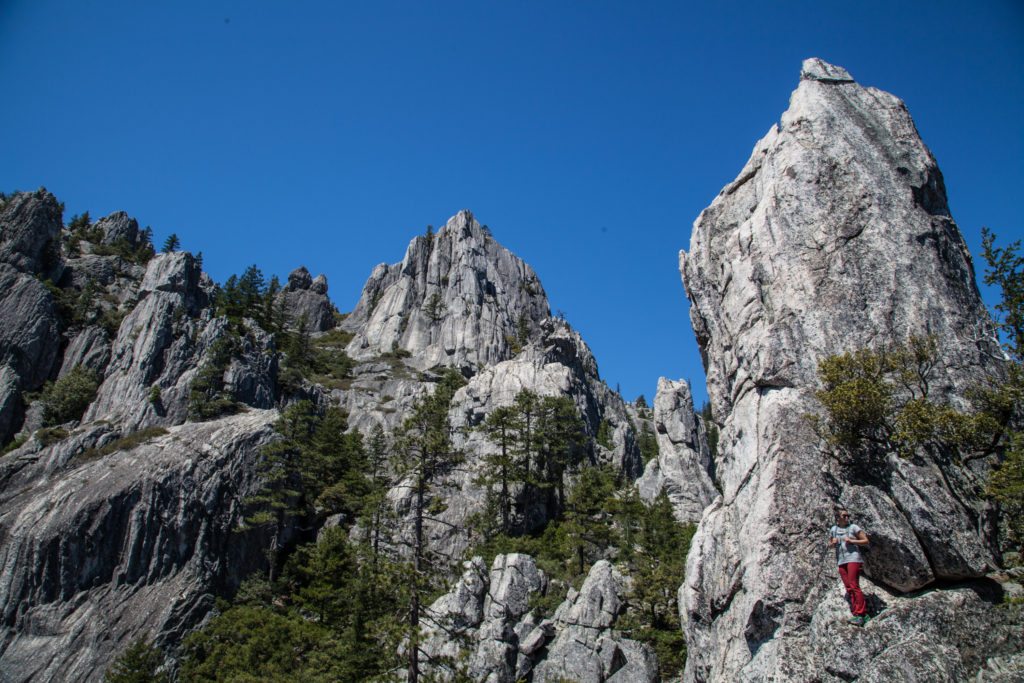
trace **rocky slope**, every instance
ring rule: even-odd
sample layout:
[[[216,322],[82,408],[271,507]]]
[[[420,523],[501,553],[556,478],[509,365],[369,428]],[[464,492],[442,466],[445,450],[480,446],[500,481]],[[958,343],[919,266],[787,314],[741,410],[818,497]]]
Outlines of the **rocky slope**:
[[[481,511],[484,501],[483,490],[476,484],[483,457],[497,448],[474,429],[493,408],[510,405],[521,390],[529,390],[540,396],[570,396],[583,418],[587,435],[595,436],[602,421],[607,421],[612,433],[610,450],[595,444],[588,462],[608,462],[633,480],[643,471],[635,431],[623,400],[600,379],[597,363],[583,339],[563,320],[550,317],[546,294],[531,268],[501,245],[466,210],[453,216],[435,235],[414,237],[401,264],[376,267],[365,285],[357,307],[339,327],[353,335],[346,350],[358,360],[350,386],[334,390],[331,397],[349,412],[350,422],[366,434],[377,424],[390,431],[397,428],[413,403],[425,391],[430,391],[440,368],[455,367],[468,377],[468,384],[456,393],[450,412],[456,447],[469,455],[466,466],[437,485],[448,505],[427,527],[432,549],[446,557],[459,558],[468,546],[471,516]],[[548,520],[542,506],[525,503],[519,523],[522,530],[539,528]],[[389,494],[397,510],[407,510],[411,489],[400,485]],[[441,301],[434,317],[428,315],[431,300]]]
[[[0,576],[0,681],[99,681],[109,662],[132,640],[143,637],[172,648],[210,612],[215,596],[230,593],[244,575],[263,567],[266,540],[255,534],[238,534],[243,499],[256,490],[256,462],[260,447],[274,436],[275,411],[256,411],[218,421],[181,425],[134,447],[123,447],[106,456],[83,459],[83,451],[113,443],[111,427],[98,424],[83,426],[62,442],[45,448],[33,441],[0,461],[0,565],[5,569]]]
[[[482,456],[496,447],[471,428],[526,388],[541,396],[570,396],[592,437],[603,422],[611,435],[605,446],[590,444],[585,463],[608,462],[632,480],[642,472],[633,419],[621,398],[604,384],[590,349],[565,321],[553,318],[534,271],[503,247],[465,211],[455,216],[435,235],[413,239],[402,265],[378,267],[368,281],[358,307],[339,330],[324,276],[313,279],[303,267],[295,270],[273,302],[287,328],[312,331],[317,348],[347,348],[355,360],[348,376],[283,377],[278,339],[255,320],[235,318],[191,253],[153,254],[137,222],[122,213],[63,227],[60,205],[50,193],[17,194],[3,205],[0,275],[9,279],[0,327],[4,383],[2,425],[10,452],[0,459],[0,681],[99,680],[113,657],[140,636],[174,654],[184,635],[208,618],[215,596],[230,596],[245,575],[265,570],[268,539],[253,531],[239,535],[245,499],[258,489],[260,449],[274,438],[278,408],[302,398],[345,408],[350,426],[366,435],[378,424],[393,434],[411,405],[434,386],[444,366],[458,368],[467,379],[449,411],[467,465],[436,485],[449,504],[427,525],[431,551],[457,565],[470,540],[468,529],[485,496],[477,481]],[[543,646],[542,633],[554,638],[574,624],[590,633],[589,651],[563,655],[583,661],[591,650],[606,654],[600,681],[622,670],[625,659],[656,672],[651,652],[609,630],[620,608],[596,622],[577,602],[617,602],[625,581],[605,563],[603,579],[573,595],[535,636],[530,666],[542,671],[547,653],[574,652],[572,644]],[[81,419],[42,429],[46,417],[42,402],[28,393],[80,366],[95,371],[99,384]],[[535,528],[547,522],[547,509],[524,502],[519,528]],[[408,488],[398,485],[389,495],[402,525]],[[493,680],[513,680],[515,667],[494,670]],[[197,414],[197,401],[220,405],[212,414]],[[480,654],[480,674],[498,661]],[[510,560],[507,573],[532,559]]]
[[[622,598],[629,580],[604,559],[594,564],[579,591],[573,590],[550,618],[539,619],[530,602],[548,590],[548,579],[528,554],[497,555],[489,571],[479,557],[465,563],[465,571],[452,590],[431,605],[427,639],[422,646],[431,659],[466,657],[468,674],[472,679],[491,682],[529,680],[539,682],[572,680],[617,683],[652,683],[659,680],[656,656],[649,646],[629,639],[611,629],[625,607]]]
[[[967,250],[948,209],[941,174],[900,99],[856,83],[844,69],[814,59],[804,62],[800,83],[781,122],[757,143],[747,165],[695,222],[690,250],[679,255],[715,415],[722,416],[716,475],[722,494],[704,514],[690,554],[680,600],[689,646],[687,681],[786,680],[963,680],[983,667],[984,657],[1021,650],[1023,632],[995,603],[1001,588],[984,577],[998,565],[989,512],[980,498],[980,480],[974,471],[922,452],[907,460],[892,454],[870,481],[831,458],[804,415],[821,411],[814,398],[819,360],[852,349],[904,342],[912,335],[934,335],[943,360],[934,370],[933,395],[957,404],[975,379],[994,371],[992,342]],[[848,506],[872,538],[866,581],[886,611],[861,631],[846,626],[833,563],[823,541],[836,503]]]

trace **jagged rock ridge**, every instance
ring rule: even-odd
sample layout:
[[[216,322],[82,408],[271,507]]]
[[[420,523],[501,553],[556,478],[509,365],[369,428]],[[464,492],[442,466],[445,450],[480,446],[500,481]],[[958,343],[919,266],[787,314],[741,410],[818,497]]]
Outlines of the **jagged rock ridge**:
[[[436,233],[413,239],[401,264],[376,266],[366,284],[359,302],[342,327],[356,334],[347,351],[354,359],[367,359],[399,348],[411,352],[421,370],[435,365],[480,367],[511,358],[514,347],[521,346],[550,312],[544,291],[533,269],[495,241],[488,230],[480,225],[469,211],[461,211]]]
[[[611,429],[609,446],[593,446],[586,463],[609,462],[631,479],[642,472],[632,419],[622,399],[600,380],[596,361],[581,337],[563,321],[549,317],[546,298],[533,270],[502,247],[465,211],[456,216],[436,236],[413,240],[404,266],[375,271],[344,331],[336,330],[325,279],[297,268],[276,301],[293,330],[305,319],[306,329],[335,343],[353,336],[349,347],[358,358],[351,377],[325,386],[305,380],[286,397],[278,381],[278,351],[273,337],[252,320],[237,321],[218,315],[215,286],[188,252],[138,256],[147,243],[135,220],[120,212],[72,230],[61,228],[61,208],[52,194],[19,194],[3,205],[2,267],[28,293],[23,304],[3,308],[6,441],[21,426],[20,445],[0,461],[0,610],[0,665],[6,681],[99,680],[111,659],[136,637],[152,639],[173,656],[183,636],[208,616],[215,596],[229,596],[246,573],[265,569],[267,540],[254,533],[237,535],[245,500],[258,486],[256,461],[284,401],[307,398],[322,406],[333,400],[349,411],[349,424],[365,434],[378,423],[392,432],[414,401],[437,382],[439,364],[457,367],[470,379],[450,408],[453,424],[473,427],[493,408],[511,402],[519,390],[572,397],[591,436],[603,422]],[[473,472],[489,445],[473,430],[457,435],[457,445],[469,455],[467,469],[438,485],[452,502],[429,531],[432,548],[456,559],[467,545],[464,528],[483,500]],[[100,385],[82,419],[42,431],[39,400],[31,404],[23,424],[22,392],[67,373],[80,364],[98,373]],[[212,382],[243,414],[190,422],[197,380]],[[621,669],[624,653],[651,668],[650,653],[608,633],[609,622],[588,633],[607,645],[607,676]],[[376,316],[369,305],[378,289],[392,314]],[[544,515],[524,505],[522,525],[544,524]],[[408,489],[398,486],[390,497],[400,511]],[[623,590],[621,577],[600,590]],[[545,649],[532,655],[531,664],[543,663]]]
[[[856,84],[842,68],[807,59],[787,112],[757,145],[745,167],[695,222],[690,250],[680,254],[680,265],[708,378],[709,395],[722,422],[716,476],[722,495],[704,515],[690,553],[680,604],[689,644],[687,681],[784,680],[962,680],[982,668],[984,657],[1024,647],[1019,629],[988,602],[1000,591],[983,578],[997,563],[989,511],[980,497],[981,479],[973,470],[924,454],[905,460],[890,454],[879,482],[864,482],[829,457],[804,416],[820,410],[814,398],[818,362],[826,356],[853,349],[904,342],[912,335],[934,335],[943,359],[933,381],[933,393],[956,404],[974,380],[994,370],[994,345],[967,249],[948,211],[941,173],[901,101],[888,93]],[[849,506],[874,541],[867,564],[869,587],[888,608],[884,616],[858,633],[845,628],[834,568],[823,541],[834,503]],[[967,580],[963,587],[929,593],[926,599],[905,592]],[[956,624],[937,631],[934,625],[952,610],[962,610]],[[977,648],[978,633],[987,633],[987,648]]]

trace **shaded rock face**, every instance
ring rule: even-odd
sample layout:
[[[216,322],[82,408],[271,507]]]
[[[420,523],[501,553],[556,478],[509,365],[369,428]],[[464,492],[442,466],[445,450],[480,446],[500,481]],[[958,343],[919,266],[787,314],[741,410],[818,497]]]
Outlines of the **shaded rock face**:
[[[335,326],[334,309],[327,295],[327,279],[322,274],[313,279],[305,267],[300,267],[289,275],[287,285],[278,297],[290,326],[297,327],[301,318],[305,318],[306,329],[311,332],[319,332],[331,329]]]
[[[6,368],[8,381],[0,385],[0,442],[6,442],[20,423],[20,395],[21,391],[38,389],[48,377],[58,356],[60,345],[59,325],[52,296],[45,286],[33,275],[18,272],[9,265],[0,264],[0,308],[3,312],[3,324],[0,328],[0,366]]]
[[[18,193],[9,198],[0,211],[0,263],[5,263],[24,273],[47,275],[56,264],[55,238],[59,235],[62,225],[62,210],[55,197],[43,188],[34,193]]]
[[[80,463],[74,460],[84,447],[101,445],[112,437],[107,426],[97,425],[77,431],[67,440],[45,449],[32,440],[3,460],[0,471],[0,662],[3,681],[99,681],[112,658],[139,636],[174,645],[207,615],[215,596],[234,589],[239,578],[264,566],[265,538],[234,532],[241,519],[241,501],[256,490],[255,466],[260,447],[272,438],[276,411],[253,411],[213,422],[183,425],[134,448]]]
[[[836,642],[815,635],[815,628],[839,629],[843,608],[824,616],[820,607],[837,588],[836,569],[824,541],[835,503],[846,505],[876,543],[865,565],[870,581],[898,592],[980,577],[996,565],[978,481],[970,471],[923,454],[906,461],[891,457],[875,483],[859,480],[827,453],[803,416],[821,410],[814,399],[817,365],[823,357],[852,349],[904,342],[912,335],[934,335],[944,360],[933,381],[933,396],[958,402],[973,379],[991,371],[987,314],[979,298],[967,249],[948,211],[941,175],[902,102],[892,95],[856,84],[843,69],[808,59],[788,111],[758,144],[746,166],[695,222],[690,250],[679,257],[715,414],[723,417],[716,474],[723,495],[704,514],[690,553],[679,604],[689,642],[686,681],[850,680],[848,672],[832,671]],[[960,680],[978,667],[969,650],[970,630],[985,628],[993,611],[980,603],[971,617],[944,630],[920,633],[912,660],[880,622],[869,625],[859,637],[876,639],[872,648],[856,650],[861,671],[875,671],[873,680],[918,680],[914,663],[929,657],[943,663],[929,680]],[[957,591],[941,591],[928,598],[901,598],[905,623],[933,623],[941,606],[958,602]]]
[[[702,421],[695,415],[690,386],[684,381],[672,381],[660,377],[654,404],[654,425],[659,451],[658,457],[648,463],[641,478],[637,482],[638,492],[644,500],[652,501],[664,490],[672,504],[676,520],[685,523],[697,523],[702,513],[717,495],[712,478],[713,466]]]
[[[52,276],[60,264],[55,240],[61,230],[61,209],[54,196],[43,190],[33,193],[19,193],[9,198],[0,211],[0,315],[3,323],[0,327],[0,443],[6,443],[19,428],[23,415],[21,392],[39,389],[49,376],[58,357],[61,339],[58,319],[52,295],[39,278]]]
[[[119,211],[101,219],[97,222],[97,226],[103,233],[102,244],[111,245],[122,242],[133,248],[138,247],[139,229],[137,221],[123,211]]]
[[[645,645],[626,638],[612,629],[623,606],[622,597],[627,587],[626,579],[606,561],[595,563],[579,592],[572,590],[551,619],[539,619],[530,607],[530,599],[546,593],[550,582],[528,554],[497,555],[489,572],[480,557],[465,563],[465,571],[452,590],[431,605],[422,648],[430,660],[442,657],[465,662],[465,671],[472,680],[500,683],[528,680],[536,681],[643,682],[659,680],[655,653]],[[444,680],[445,670],[433,672]]]
[[[349,356],[365,360],[399,348],[411,352],[419,369],[436,366],[473,367],[488,365],[510,358],[515,347],[523,345],[549,313],[547,298],[535,273],[527,264],[497,243],[467,210],[459,212],[435,235],[414,237],[401,264],[376,266],[367,282],[357,306],[341,327],[356,334],[348,348]]]

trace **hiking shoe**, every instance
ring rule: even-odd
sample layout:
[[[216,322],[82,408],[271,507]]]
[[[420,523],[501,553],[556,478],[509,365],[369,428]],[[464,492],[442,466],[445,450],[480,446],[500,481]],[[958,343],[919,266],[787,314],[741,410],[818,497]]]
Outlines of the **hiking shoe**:
[[[867,622],[867,617],[863,616],[854,616],[848,619],[848,623],[857,626],[864,626]]]

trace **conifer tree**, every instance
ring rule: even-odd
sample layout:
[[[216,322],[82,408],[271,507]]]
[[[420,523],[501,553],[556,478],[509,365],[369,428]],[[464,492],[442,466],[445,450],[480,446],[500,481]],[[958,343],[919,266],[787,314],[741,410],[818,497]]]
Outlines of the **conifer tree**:
[[[164,662],[164,654],[160,649],[148,643],[143,638],[135,641],[118,657],[107,671],[104,678],[104,683],[170,683],[170,675],[165,671],[161,670]]]
[[[483,458],[484,470],[477,479],[477,483],[486,487],[489,493],[493,485],[497,484],[499,488],[496,502],[500,519],[500,532],[507,535],[511,528],[512,486],[523,480],[523,462],[519,456],[516,441],[522,421],[513,406],[498,407],[488,414],[480,428],[487,438],[497,446],[498,451]]]
[[[429,582],[423,523],[429,518],[427,513],[429,486],[449,472],[461,461],[461,454],[455,450],[452,441],[452,428],[448,415],[450,401],[457,388],[465,381],[455,370],[449,370],[432,393],[421,398],[413,407],[411,413],[403,424],[396,450],[397,459],[394,467],[412,489],[411,514],[413,525],[413,536],[411,544],[412,577],[410,581],[410,594],[407,625],[408,651],[407,682],[417,683],[420,675],[419,655],[420,621],[423,608],[422,600],[429,589]]]
[[[169,253],[177,251],[180,247],[180,240],[176,233],[173,233],[167,237],[163,245],[162,251],[165,253]]]

